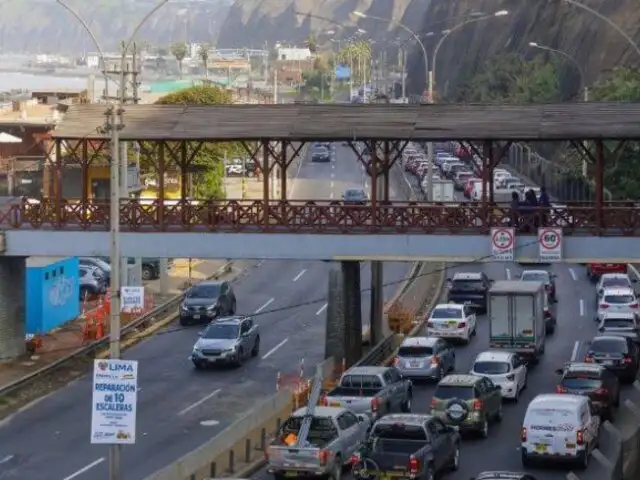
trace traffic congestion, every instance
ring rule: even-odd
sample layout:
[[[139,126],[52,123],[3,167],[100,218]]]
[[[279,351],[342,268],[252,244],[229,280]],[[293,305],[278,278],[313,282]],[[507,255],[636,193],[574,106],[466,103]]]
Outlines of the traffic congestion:
[[[447,285],[440,302],[432,309],[420,334],[405,339],[389,367],[355,367],[345,372],[336,387],[321,397],[305,438],[318,448],[311,465],[299,456],[287,463],[269,449],[267,471],[277,478],[327,475],[335,480],[348,473],[360,480],[393,477],[431,479],[440,478],[535,480],[564,478],[569,470],[588,470],[593,450],[598,447],[604,420],[614,421],[629,384],[636,380],[640,361],[639,303],[633,266],[605,264],[568,267],[550,264],[530,266],[477,263],[448,266]],[[455,145],[436,145],[434,195],[442,202],[462,201],[461,196],[473,199],[482,194],[473,170],[474,158]],[[532,203],[552,205],[544,189],[536,189],[506,170],[497,170],[494,182],[507,202],[518,197],[518,207]],[[422,187],[427,185],[428,159],[420,145],[412,144],[406,148],[402,165]],[[293,434],[293,445],[302,432],[286,426],[274,442]]]

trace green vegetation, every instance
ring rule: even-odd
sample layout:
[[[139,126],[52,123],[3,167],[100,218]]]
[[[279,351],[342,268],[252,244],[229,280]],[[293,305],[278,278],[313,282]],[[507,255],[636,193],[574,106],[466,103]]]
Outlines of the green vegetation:
[[[370,42],[366,41],[357,41],[359,42],[348,43],[336,56],[336,61],[341,64],[348,66],[352,69],[352,74],[354,83],[361,84],[365,78],[365,74],[371,70],[372,51]]]
[[[246,154],[242,146],[236,143],[207,142],[199,146],[198,142],[190,143],[188,150],[188,156],[196,152],[189,165],[180,165],[179,149],[169,141],[166,153],[167,163],[171,162],[174,170],[185,170],[192,175],[192,191],[188,192],[188,196],[200,199],[224,199],[224,159]],[[195,86],[169,94],[159,99],[156,103],[164,105],[219,105],[232,103],[231,92],[216,86],[203,85]],[[143,154],[141,160],[141,168],[143,172],[149,172],[155,164],[154,159]],[[143,151],[152,151],[143,147]]]
[[[458,91],[453,101],[460,102],[505,103],[519,104],[526,103],[543,103],[557,101],[561,99],[558,71],[555,63],[546,62],[544,56],[537,56],[529,61],[516,54],[509,54],[493,57],[467,82]]]
[[[183,61],[186,56],[188,52],[187,45],[183,42],[179,42],[171,45],[170,49],[172,54],[176,59],[178,63],[179,70],[180,72],[180,76],[182,76],[183,68]]]

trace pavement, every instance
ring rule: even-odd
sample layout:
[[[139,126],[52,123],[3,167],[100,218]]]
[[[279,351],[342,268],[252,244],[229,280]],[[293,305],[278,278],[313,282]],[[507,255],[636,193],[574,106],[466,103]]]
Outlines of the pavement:
[[[460,468],[457,472],[445,474],[442,479],[464,480],[474,477],[480,472],[492,470],[523,471],[519,451],[519,431],[529,402],[538,394],[555,392],[557,377],[554,371],[573,357],[580,359],[584,352],[584,345],[597,334],[594,318],[596,312],[594,303],[595,287],[587,278],[585,267],[558,263],[545,267],[557,275],[556,283],[559,301],[555,306],[558,322],[556,332],[546,341],[546,351],[539,365],[529,369],[527,388],[522,392],[519,403],[504,403],[504,419],[498,424],[491,424],[489,438],[485,440],[465,437],[462,443]],[[512,262],[476,263],[471,262],[459,265],[448,265],[446,276],[450,278],[457,272],[485,272],[491,280],[517,279],[518,275],[527,267]],[[456,371],[462,373],[470,371],[475,358],[480,352],[488,350],[489,338],[488,319],[484,316],[479,316],[477,335],[468,346],[456,347]],[[435,384],[418,383],[414,386],[413,413],[429,413],[431,397],[435,390]],[[557,466],[548,468],[527,469],[526,471],[543,480],[565,480],[570,467]],[[251,476],[252,480],[273,480],[264,468]],[[622,386],[622,400],[635,397],[630,386]],[[354,480],[351,475],[345,474],[342,480]],[[463,197],[458,194],[458,201],[463,201]]]
[[[187,358],[197,337],[198,327],[180,328],[175,325],[128,350],[123,357],[139,360],[139,387],[136,444],[122,448],[122,480],[139,480],[200,446],[254,406],[256,401],[275,392],[277,373],[295,373],[301,358],[310,367],[323,359],[327,284],[331,263],[307,261],[265,261],[252,264],[234,282],[239,314],[252,314],[261,328],[261,355],[237,369],[218,368],[206,371],[196,371]],[[0,423],[0,480],[35,478],[58,480],[108,479],[108,447],[91,445],[89,441],[90,429],[91,377],[85,376]],[[290,196],[299,199],[339,199],[345,188],[363,186],[365,173],[348,147],[336,146],[336,159],[330,163],[311,163],[307,157],[301,162],[296,181],[290,183]],[[385,297],[390,300],[408,274],[412,263],[386,263],[384,267]],[[367,289],[370,282],[369,265],[362,266],[362,288]],[[368,320],[370,297],[366,289],[362,296],[364,318]]]

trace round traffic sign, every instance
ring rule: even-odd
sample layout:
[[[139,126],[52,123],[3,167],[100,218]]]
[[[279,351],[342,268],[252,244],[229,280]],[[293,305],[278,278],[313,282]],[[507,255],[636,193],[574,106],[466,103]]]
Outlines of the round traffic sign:
[[[501,250],[506,250],[512,247],[514,240],[513,235],[511,231],[506,229],[504,230],[499,230],[495,231],[492,238],[492,242],[495,248]]]
[[[545,229],[540,232],[539,238],[539,242],[543,249],[551,250],[556,249],[560,244],[561,238],[557,231],[553,229]]]

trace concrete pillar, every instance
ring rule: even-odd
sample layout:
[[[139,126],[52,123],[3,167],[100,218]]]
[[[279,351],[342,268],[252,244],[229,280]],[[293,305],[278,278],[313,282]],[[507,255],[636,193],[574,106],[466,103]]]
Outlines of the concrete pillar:
[[[340,362],[344,359],[349,367],[362,357],[362,336],[360,270],[359,262],[341,262],[341,268],[332,268],[329,273],[328,302],[326,324],[325,358],[333,357]]]
[[[379,261],[371,261],[371,279],[370,312],[370,344],[373,346],[379,343],[384,337],[385,327],[383,323],[384,318],[383,313],[384,303],[383,280],[383,262]]]
[[[169,272],[168,263],[168,258],[161,258],[160,261],[160,294],[164,296],[169,294],[169,279],[168,270]]]
[[[25,339],[25,279],[26,257],[0,257],[0,361],[10,360],[24,354],[26,350]]]

